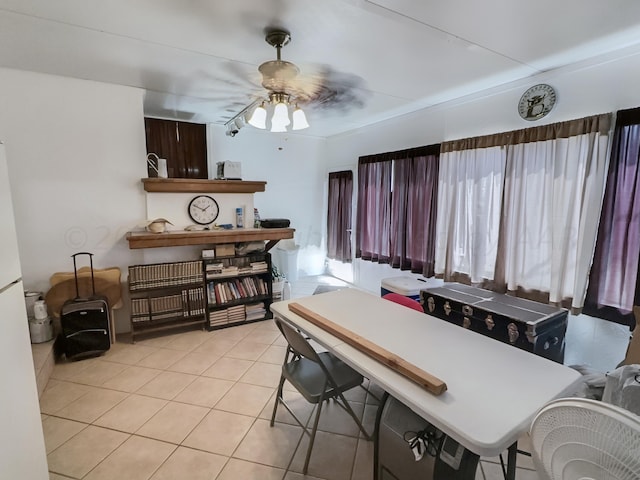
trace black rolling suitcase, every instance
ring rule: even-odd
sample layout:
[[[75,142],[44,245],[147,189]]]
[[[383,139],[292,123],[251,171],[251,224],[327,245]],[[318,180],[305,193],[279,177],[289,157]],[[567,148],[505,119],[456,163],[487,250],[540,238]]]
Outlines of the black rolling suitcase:
[[[63,304],[60,317],[62,330],[61,336],[63,352],[69,360],[78,360],[90,357],[98,356],[110,349],[109,317],[110,313],[107,297],[95,294],[95,283],[93,272],[92,254],[87,252],[80,252],[73,255],[76,290],[76,298],[67,301]],[[88,255],[91,267],[91,277],[93,294],[87,298],[80,298],[76,262],[77,255]]]

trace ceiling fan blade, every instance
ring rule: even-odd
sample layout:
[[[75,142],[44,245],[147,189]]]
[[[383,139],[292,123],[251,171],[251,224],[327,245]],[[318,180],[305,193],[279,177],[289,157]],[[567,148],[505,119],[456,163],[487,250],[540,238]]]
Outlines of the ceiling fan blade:
[[[300,75],[292,86],[299,104],[306,103],[318,108],[330,108],[344,111],[364,107],[371,94],[367,89],[363,79],[355,75],[337,71],[324,64],[312,74]]]

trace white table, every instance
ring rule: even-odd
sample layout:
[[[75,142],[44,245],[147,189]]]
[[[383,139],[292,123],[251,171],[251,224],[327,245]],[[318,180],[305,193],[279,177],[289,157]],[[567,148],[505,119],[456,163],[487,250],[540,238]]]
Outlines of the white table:
[[[536,412],[550,400],[573,392],[581,376],[575,370],[436,318],[355,289],[344,289],[336,291],[272,304],[271,309],[277,317],[298,328],[445,433],[479,456],[495,456],[510,448],[510,471],[515,472],[515,446],[519,437],[527,431]],[[287,305],[293,301],[392,352],[446,382],[448,389],[443,395],[435,396],[410,380],[290,311]]]

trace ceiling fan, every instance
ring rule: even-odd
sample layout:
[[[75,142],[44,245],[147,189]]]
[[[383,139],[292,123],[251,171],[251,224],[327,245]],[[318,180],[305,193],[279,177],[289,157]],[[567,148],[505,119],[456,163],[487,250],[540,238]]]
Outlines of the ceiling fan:
[[[292,41],[289,31],[281,28],[267,28],[265,41],[276,49],[277,53],[276,59],[264,62],[257,68],[262,77],[261,86],[267,90],[267,95],[256,99],[225,123],[227,130],[226,134],[233,137],[247,124],[260,129],[266,129],[268,119],[270,132],[287,132],[287,126],[294,130],[300,130],[310,127],[305,114],[301,107],[312,106],[317,108],[336,107],[344,109],[353,105],[364,106],[364,92],[362,79],[354,75],[339,74],[327,66],[323,66],[320,71],[311,76],[300,76],[300,69],[294,63],[281,59],[281,49]],[[289,109],[293,110],[290,118]]]

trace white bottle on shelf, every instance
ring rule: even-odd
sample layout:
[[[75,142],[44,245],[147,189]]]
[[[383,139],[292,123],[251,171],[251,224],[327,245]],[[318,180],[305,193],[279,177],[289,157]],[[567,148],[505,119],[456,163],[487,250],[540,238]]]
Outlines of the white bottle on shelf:
[[[244,207],[240,207],[236,208],[236,227],[239,228],[244,228]]]

